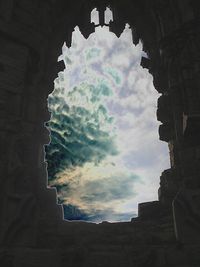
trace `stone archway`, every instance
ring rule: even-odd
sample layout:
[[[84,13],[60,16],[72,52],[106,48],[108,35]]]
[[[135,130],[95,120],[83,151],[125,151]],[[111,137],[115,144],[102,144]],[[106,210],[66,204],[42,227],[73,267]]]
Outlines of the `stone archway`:
[[[159,141],[158,134],[158,122],[156,122],[156,110],[158,94],[153,87],[152,78],[148,71],[140,66],[142,47],[141,42],[137,47],[132,44],[132,33],[130,28],[127,24],[119,38],[108,30],[108,26],[102,28],[98,27],[95,32],[89,36],[87,40],[83,37],[77,27],[73,30],[72,45],[69,49],[64,44],[60,58],[65,61],[65,70],[59,73],[55,81],[55,89],[49,96],[48,106],[51,112],[51,119],[47,126],[51,129],[51,144],[45,146],[49,177],[49,184],[56,187],[60,203],[63,203],[64,218],[70,220],[80,220],[98,222],[105,221],[128,221],[133,217],[137,216],[138,203],[157,199],[157,190],[161,171],[169,166],[167,145]],[[106,113],[102,112],[100,122],[98,109],[100,105]],[[115,122],[108,121],[108,116],[112,116]],[[147,109],[152,115],[147,116]],[[107,137],[101,135],[103,130]],[[96,92],[103,101],[97,98]],[[92,53],[96,53],[91,60]],[[105,128],[109,126],[109,133]],[[105,58],[101,59],[102,52]],[[160,158],[160,162],[155,160]],[[152,187],[152,183],[157,184]]]
[[[158,117],[163,123],[159,130],[161,139],[169,142],[172,168],[162,174],[159,192],[160,201],[156,203],[148,203],[139,207],[139,217],[131,223],[124,225],[101,224],[99,227],[82,224],[71,225],[62,221],[62,209],[56,203],[56,192],[47,188],[46,167],[43,161],[43,145],[48,142],[49,133],[45,130],[44,123],[49,117],[46,100],[48,95],[52,90],[53,81],[61,66],[56,63],[63,41],[70,43],[71,32],[75,25],[79,25],[86,38],[92,30],[88,17],[90,8],[100,5],[99,1],[78,1],[48,0],[44,2],[30,0],[28,1],[1,1],[0,45],[2,49],[0,53],[1,91],[1,101],[2,111],[0,143],[2,148],[1,163],[1,224],[0,237],[1,247],[0,262],[5,266],[51,266],[64,266],[67,262],[73,266],[89,266],[97,260],[104,265],[114,266],[116,258],[118,266],[129,266],[133,263],[137,266],[198,265],[200,261],[199,256],[199,164],[199,69],[199,2],[194,0],[140,1],[108,1],[114,13],[113,31],[119,34],[125,21],[137,30],[133,33],[135,42],[141,39],[150,60],[142,59],[142,65],[148,68],[153,75],[155,88],[163,94],[159,101],[158,110]],[[14,186],[23,179],[27,184],[23,187]],[[176,240],[184,244],[184,248],[176,247]],[[8,237],[5,233],[11,225],[13,230]],[[29,205],[33,206],[34,213],[27,213]],[[25,212],[27,216],[25,220],[19,215]],[[164,215],[155,218],[159,210]],[[24,203],[23,199],[31,200]],[[131,245],[137,243],[137,248]],[[175,231],[175,236],[173,230],[175,224]],[[145,252],[145,256],[139,257]]]

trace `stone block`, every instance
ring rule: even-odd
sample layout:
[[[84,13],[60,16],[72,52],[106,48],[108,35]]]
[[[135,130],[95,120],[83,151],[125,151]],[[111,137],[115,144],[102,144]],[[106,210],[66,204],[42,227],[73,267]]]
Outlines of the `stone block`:
[[[60,267],[59,264],[59,258],[55,250],[50,250],[40,249],[42,250],[36,249],[19,249],[15,251],[14,256],[13,267]]]
[[[167,123],[160,125],[159,128],[159,132],[160,140],[168,142],[172,140],[173,140],[174,135],[173,130],[173,126],[171,124]]]
[[[14,0],[1,0],[0,3],[0,17],[7,21],[9,21],[11,18],[13,11],[14,4]]]
[[[160,216],[161,212],[161,206],[159,201],[155,201],[151,202],[147,202],[138,204],[138,217],[142,219],[149,220],[147,219],[152,219],[152,215],[155,218]]]

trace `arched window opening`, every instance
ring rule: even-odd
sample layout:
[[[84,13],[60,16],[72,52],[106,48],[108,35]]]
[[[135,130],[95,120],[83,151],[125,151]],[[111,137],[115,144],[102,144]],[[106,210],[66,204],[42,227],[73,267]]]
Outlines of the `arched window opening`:
[[[138,203],[157,199],[157,190],[161,171],[169,166],[167,146],[159,141],[158,132],[158,123],[156,119],[156,103],[159,95],[153,87],[152,78],[147,69],[143,69],[140,65],[141,57],[146,55],[142,50],[142,44],[133,45],[131,29],[127,24],[119,39],[109,31],[107,26],[97,27],[94,33],[86,40],[76,26],[72,36],[72,44],[69,49],[64,43],[62,54],[58,60],[64,60],[66,69],[58,74],[58,78],[55,81],[55,88],[48,100],[49,106],[52,116],[47,125],[51,131],[51,142],[46,148],[46,158],[48,165],[49,185],[57,188],[58,197],[64,208],[64,218],[68,220],[82,220],[95,222],[108,221],[129,221],[132,217],[136,217]],[[91,21],[98,25],[99,21],[98,10],[92,10]],[[105,24],[109,23],[112,18],[112,11],[105,9]]]
[[[95,27],[102,26],[102,27],[105,26],[109,26],[109,24],[112,20],[113,22],[113,15],[112,10],[108,7],[100,7],[102,8],[98,10],[97,8],[93,9],[91,13],[91,23],[94,23]]]
[[[91,15],[91,23],[94,23],[96,25],[94,26],[99,25],[99,11],[98,13],[97,8],[96,8],[92,10]]]

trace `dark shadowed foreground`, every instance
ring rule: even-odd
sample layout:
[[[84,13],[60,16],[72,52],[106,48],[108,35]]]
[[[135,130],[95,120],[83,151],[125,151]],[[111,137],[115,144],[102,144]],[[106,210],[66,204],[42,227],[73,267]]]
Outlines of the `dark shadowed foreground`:
[[[92,266],[117,267],[200,267],[200,163],[200,143],[199,139],[200,129],[200,72],[199,48],[200,40],[199,24],[200,18],[200,2],[196,0],[122,0],[88,0],[82,1],[48,0],[44,1],[34,0],[0,0],[0,146],[1,150],[0,171],[0,267],[88,267]],[[63,62],[57,62],[64,40],[69,47],[71,43],[71,34],[75,26],[79,26],[81,32],[86,38],[94,31],[95,25],[90,22],[90,13],[96,6],[99,12],[100,26],[104,26],[104,11],[108,5],[113,11],[113,20],[108,27],[119,37],[128,22],[132,28],[133,41],[136,45],[141,38],[148,58],[142,58],[141,65],[149,70],[153,76],[155,89],[161,93],[158,103],[157,118],[163,123],[159,128],[159,138],[169,144],[171,167],[162,173],[158,193],[160,200],[139,204],[138,217],[130,222],[113,224],[107,223],[95,224],[80,222],[68,222],[63,220],[63,207],[57,203],[56,190],[47,186],[47,166],[44,160],[44,145],[49,143],[49,132],[43,124],[51,119],[47,107],[47,97],[53,90],[53,82],[58,72],[64,69]]]

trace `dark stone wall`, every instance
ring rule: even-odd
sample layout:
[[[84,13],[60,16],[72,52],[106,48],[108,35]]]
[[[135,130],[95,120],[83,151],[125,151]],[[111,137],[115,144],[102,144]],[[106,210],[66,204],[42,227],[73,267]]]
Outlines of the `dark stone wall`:
[[[73,1],[55,0],[0,0],[0,180],[0,267],[62,267],[66,266],[77,267],[101,266],[106,267],[145,267],[187,267],[200,266],[200,143],[199,139],[200,123],[200,44],[200,2],[196,0],[92,0]],[[143,58],[141,64],[153,75],[155,88],[162,94],[158,101],[157,119],[162,122],[159,131],[161,140],[168,142],[170,154],[171,168],[162,172],[159,191],[159,201],[139,204],[138,217],[129,222],[112,224],[104,222],[99,225],[81,222],[64,222],[62,207],[57,204],[56,190],[47,187],[47,174],[44,159],[44,144],[49,143],[49,133],[43,124],[51,118],[47,108],[47,96],[53,89],[53,82],[59,71],[63,70],[64,64],[57,62],[64,40],[70,47],[72,30],[77,24],[85,37],[94,31],[94,25],[90,24],[90,12],[95,6],[100,10],[109,5],[113,11],[114,21],[109,27],[118,37],[123,30],[126,22],[133,28],[133,37],[135,45],[141,38],[149,59]]]

